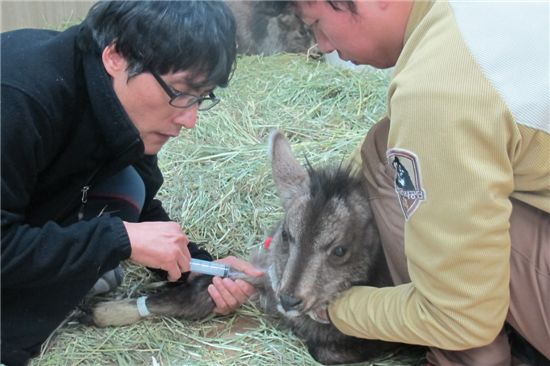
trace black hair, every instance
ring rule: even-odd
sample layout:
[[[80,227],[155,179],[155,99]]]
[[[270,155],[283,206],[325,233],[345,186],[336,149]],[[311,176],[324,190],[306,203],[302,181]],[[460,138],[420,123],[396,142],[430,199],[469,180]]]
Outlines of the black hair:
[[[203,75],[207,78],[203,80],[190,80],[192,87],[217,86],[225,87],[228,83],[235,66],[236,52],[236,24],[231,10],[221,1],[186,0],[188,1],[100,1],[93,6],[81,25],[78,45],[83,52],[92,52],[100,55],[107,46],[114,44],[116,51],[120,53],[128,63],[128,73],[130,77],[145,71],[154,71],[160,74],[182,71],[191,71],[194,76]]]
[[[306,157],[306,170],[308,173],[310,181],[310,202],[313,212],[320,212],[325,205],[334,197],[343,198],[348,197],[358,186],[362,186],[359,177],[353,171],[351,164],[342,162],[336,166],[327,166],[322,168],[316,169],[312,166]]]

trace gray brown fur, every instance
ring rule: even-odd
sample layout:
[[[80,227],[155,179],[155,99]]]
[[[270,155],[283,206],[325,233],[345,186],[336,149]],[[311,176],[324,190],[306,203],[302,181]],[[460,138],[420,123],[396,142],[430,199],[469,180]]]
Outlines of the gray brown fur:
[[[352,363],[374,358],[397,349],[398,344],[356,338],[344,335],[322,316],[327,305],[344,291],[355,285],[365,285],[381,287],[391,285],[389,273],[382,251],[379,237],[368,201],[368,196],[362,179],[352,176],[349,170],[341,167],[316,170],[302,167],[295,158],[285,137],[277,132],[271,138],[272,175],[284,210],[284,217],[273,233],[271,244],[268,249],[262,248],[251,258],[251,263],[267,271],[261,279],[249,279],[258,289],[257,301],[266,313],[282,318],[295,334],[305,342],[311,355],[318,361],[325,364]],[[214,304],[207,292],[207,287],[211,281],[211,276],[200,276],[188,283],[147,297],[147,305],[152,315],[173,316],[189,319],[201,319],[211,314]],[[116,325],[136,321],[135,300],[128,300],[122,308],[120,302],[100,303],[92,310],[93,320],[97,325]],[[133,313],[133,317],[122,320],[122,313]]]
[[[231,9],[237,22],[237,50],[239,54],[256,55],[270,55],[280,53],[307,53],[316,43],[312,33],[307,27],[292,11],[288,6],[282,7],[283,3],[278,1],[225,1]]]

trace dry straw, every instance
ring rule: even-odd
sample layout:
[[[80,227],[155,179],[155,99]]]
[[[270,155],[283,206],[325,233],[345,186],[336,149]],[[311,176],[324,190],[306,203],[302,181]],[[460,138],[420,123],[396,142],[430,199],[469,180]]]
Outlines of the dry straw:
[[[159,156],[161,168],[165,176],[165,183],[159,195],[172,218],[179,222],[192,240],[207,248],[216,258],[231,254],[245,258],[252,248],[260,244],[272,225],[279,219],[281,211],[271,180],[266,141],[272,129],[281,129],[290,139],[301,162],[306,157],[315,165],[343,161],[359,145],[371,125],[384,113],[387,73],[365,69],[360,72],[338,69],[319,61],[309,60],[303,55],[280,55],[268,57],[241,57],[229,88],[216,91],[223,101],[212,110],[201,114],[196,128],[183,133],[165,147]],[[47,343],[40,357],[33,360],[32,366],[90,365],[316,365],[300,341],[287,330],[277,326],[277,322],[264,316],[253,305],[247,304],[230,316],[212,318],[199,322],[189,322],[171,318],[149,319],[131,326],[101,329],[83,326],[69,319]],[[135,296],[154,289],[160,285],[149,272],[126,262],[124,285],[108,298]],[[378,364],[413,364],[391,359]]]

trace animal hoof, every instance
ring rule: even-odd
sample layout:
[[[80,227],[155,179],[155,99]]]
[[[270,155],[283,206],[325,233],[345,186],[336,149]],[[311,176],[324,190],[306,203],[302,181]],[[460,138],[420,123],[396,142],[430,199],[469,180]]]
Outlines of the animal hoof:
[[[135,300],[122,300],[118,301],[99,302],[91,308],[91,316],[93,324],[99,327],[128,325],[137,322],[141,317],[138,311]]]

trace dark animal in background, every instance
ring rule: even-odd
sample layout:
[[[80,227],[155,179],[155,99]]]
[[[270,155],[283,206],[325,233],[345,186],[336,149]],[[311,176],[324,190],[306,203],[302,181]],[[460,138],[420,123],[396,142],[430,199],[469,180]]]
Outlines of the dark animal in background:
[[[237,25],[237,50],[239,54],[254,55],[271,55],[279,53],[308,53],[318,57],[318,52],[315,46],[316,42],[310,30],[292,11],[289,6],[284,6],[284,2],[276,1],[225,1],[231,9],[235,17]]]
[[[366,285],[380,287],[391,285],[389,272],[384,258],[378,233],[369,204],[368,195],[362,178],[351,175],[350,170],[342,167],[319,169],[302,167],[295,158],[285,137],[279,133],[273,133],[270,140],[271,144],[272,176],[284,209],[284,217],[274,231],[268,248],[263,247],[250,259],[254,265],[265,270],[267,274],[260,279],[249,279],[258,289],[257,301],[262,309],[268,314],[280,317],[307,346],[310,353],[318,361],[325,364],[334,364],[364,361],[395,351],[401,344],[361,339],[344,335],[329,322],[326,316],[327,305],[344,291],[355,285]],[[178,287],[167,289],[142,299],[152,315],[174,316],[189,319],[202,319],[211,314],[214,304],[207,292],[207,287],[211,282],[211,276],[200,275]],[[136,299],[98,303],[91,310],[92,322],[100,326],[130,324],[140,319]]]

